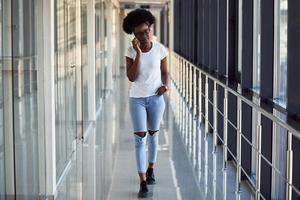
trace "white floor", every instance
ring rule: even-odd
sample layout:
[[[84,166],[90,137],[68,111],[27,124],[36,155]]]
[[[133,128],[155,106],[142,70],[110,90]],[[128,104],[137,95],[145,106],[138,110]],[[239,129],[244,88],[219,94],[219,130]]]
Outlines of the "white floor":
[[[139,187],[139,181],[135,164],[133,135],[128,110],[128,82],[124,75],[116,79],[114,92],[105,102],[97,120],[95,127],[92,127],[87,139],[83,142],[78,142],[77,146],[77,150],[73,157],[70,167],[66,175],[59,187],[57,199],[66,200],[72,199],[97,200],[103,199],[118,200],[137,199],[137,194]],[[230,162],[226,171],[222,170],[222,151],[219,147],[216,154],[212,153],[210,136],[205,141],[202,129],[194,133],[192,143],[186,143],[181,134],[178,127],[175,125],[175,121],[169,106],[167,106],[160,133],[158,159],[155,169],[157,184],[150,187],[150,197],[146,199],[167,200],[184,199],[188,200],[203,199],[226,199],[230,200],[235,199],[240,199],[244,200],[255,199],[244,182],[242,185],[242,190],[239,194],[235,192],[235,168]]]

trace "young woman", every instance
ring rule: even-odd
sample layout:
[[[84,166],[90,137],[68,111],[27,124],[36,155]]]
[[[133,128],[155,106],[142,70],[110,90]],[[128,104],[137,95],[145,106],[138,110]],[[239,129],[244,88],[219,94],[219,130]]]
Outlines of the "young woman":
[[[136,158],[138,172],[140,179],[140,189],[138,195],[140,197],[147,197],[148,189],[146,184],[155,184],[155,179],[153,170],[157,155],[158,138],[158,134],[165,107],[163,95],[168,89],[167,84],[168,79],[167,64],[167,52],[163,45],[158,42],[152,40],[152,26],[155,21],[155,17],[148,11],[144,9],[137,9],[130,12],[125,18],[123,22],[123,30],[129,34],[134,34],[135,37],[132,42],[132,46],[127,50],[126,57],[127,77],[132,83],[130,91],[129,107],[134,131]],[[147,167],[146,153],[145,149],[146,141],[148,141],[148,165]]]

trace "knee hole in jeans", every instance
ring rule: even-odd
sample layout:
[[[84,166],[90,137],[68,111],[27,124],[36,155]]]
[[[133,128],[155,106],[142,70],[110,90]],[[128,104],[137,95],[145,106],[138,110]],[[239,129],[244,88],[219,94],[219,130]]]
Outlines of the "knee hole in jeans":
[[[152,131],[153,130],[149,130],[149,133],[152,137],[157,131],[158,133],[158,130]]]
[[[144,138],[146,136],[146,132],[135,132],[134,134],[142,138]]]

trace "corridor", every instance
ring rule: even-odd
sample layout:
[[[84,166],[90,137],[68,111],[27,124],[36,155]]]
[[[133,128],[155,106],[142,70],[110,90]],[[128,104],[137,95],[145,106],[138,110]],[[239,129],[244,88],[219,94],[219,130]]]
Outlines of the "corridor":
[[[95,126],[89,129],[88,137],[84,141],[76,143],[78,151],[74,154],[68,171],[59,187],[57,199],[61,200],[86,199],[93,199],[126,200],[137,199],[137,192],[139,188],[139,181],[136,169],[134,153],[134,142],[132,134],[132,127],[128,110],[128,89],[129,82],[125,76],[125,70],[123,69],[120,76],[115,79],[115,87],[113,91],[105,101],[101,111],[97,117],[97,121]],[[165,200],[226,199],[237,199],[246,200],[255,199],[247,184],[243,183],[241,193],[235,193],[235,170],[233,165],[230,163],[226,170],[222,170],[222,158],[221,147],[216,153],[212,153],[212,138],[210,134],[205,140],[202,127],[195,133],[194,137],[200,144],[196,150],[196,144],[185,145],[179,129],[175,122],[170,105],[168,103],[161,128],[159,138],[159,146],[158,161],[155,170],[157,180],[157,184],[150,186],[150,197],[145,199]],[[169,101],[168,96],[165,96],[166,101]],[[190,150],[195,147],[194,153]]]
[[[147,194],[145,179],[140,186],[135,157],[135,142],[129,109],[129,97],[148,98],[158,93],[163,94],[166,106],[159,133],[158,158],[155,168],[156,185],[149,185],[150,191],[146,199],[167,200],[300,200],[300,158],[297,154],[300,150],[300,54],[300,0],[73,0],[0,0],[0,200],[126,200],[137,199],[140,187],[143,194]],[[153,121],[153,126],[135,128],[139,131],[151,129],[158,130],[160,112],[143,115]],[[165,104],[158,98],[161,107]]]

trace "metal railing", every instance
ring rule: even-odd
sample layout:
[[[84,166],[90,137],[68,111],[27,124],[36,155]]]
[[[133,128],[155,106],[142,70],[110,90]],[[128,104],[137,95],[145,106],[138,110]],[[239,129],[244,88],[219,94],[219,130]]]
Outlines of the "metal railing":
[[[254,190],[256,199],[267,199],[261,192],[261,166],[262,160],[272,169],[272,173],[275,173],[277,178],[279,177],[285,184],[285,200],[291,200],[293,194],[300,198],[300,191],[293,183],[292,179],[293,175],[293,152],[292,145],[293,139],[300,139],[300,132],[288,124],[283,120],[272,113],[268,112],[254,102],[243,96],[239,92],[240,88],[236,91],[223,82],[213,76],[207,72],[198,68],[190,62],[174,52],[170,52],[169,57],[170,64],[169,69],[171,84],[171,92],[170,90],[171,99],[170,103],[175,116],[175,120],[178,125],[180,130],[184,130],[182,133],[186,144],[191,142],[196,137],[191,134],[192,123],[196,122],[196,126],[200,126],[200,124],[204,124],[206,136],[211,129],[213,140],[213,153],[216,149],[218,140],[221,142],[223,151],[223,169],[226,169],[228,154],[232,157],[236,167],[236,191],[239,192],[241,185],[241,174],[245,175],[247,180]],[[246,105],[257,112],[259,116],[263,116],[284,129],[280,134],[284,134],[287,141],[286,154],[286,160],[281,162],[286,162],[286,167],[285,172],[280,171],[273,162],[262,153],[262,125],[260,121],[256,125],[256,130],[251,131],[256,136],[254,142],[243,133],[242,128],[242,104]],[[242,165],[242,146],[245,142],[254,150],[256,159],[255,172],[255,180],[249,175]],[[233,137],[228,137],[228,124],[236,130],[236,152],[232,152],[233,150],[228,146],[229,140]],[[237,119],[236,123],[230,120],[228,116],[228,109],[231,109],[231,106],[236,106],[237,112]],[[218,89],[224,90],[223,107],[221,111],[218,106]],[[218,134],[218,114],[223,118],[223,135]],[[228,95],[232,95],[237,99],[237,104],[230,105],[228,99]],[[209,85],[213,86],[213,90],[212,101],[209,96]],[[210,122],[209,117],[213,118],[212,123]],[[208,111],[212,106],[212,112]],[[194,151],[193,148],[189,151]],[[202,104],[204,101],[204,107]]]

